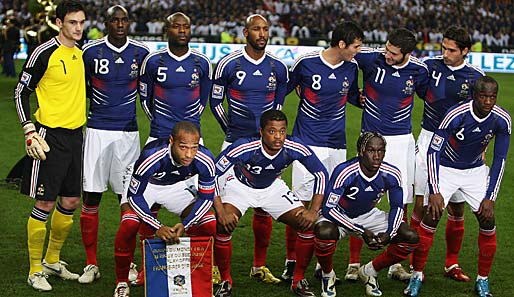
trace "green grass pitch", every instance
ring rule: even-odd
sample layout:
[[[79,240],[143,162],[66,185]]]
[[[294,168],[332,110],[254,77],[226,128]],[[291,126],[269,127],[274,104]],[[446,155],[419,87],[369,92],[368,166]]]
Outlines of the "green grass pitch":
[[[0,200],[3,206],[0,212],[0,262],[3,266],[1,296],[35,296],[39,294],[26,284],[28,269],[28,256],[26,242],[26,222],[33,205],[32,200],[20,194],[18,190],[3,184],[0,188]],[[97,282],[87,285],[50,278],[54,290],[43,296],[112,296],[115,284],[113,244],[119,221],[119,208],[114,194],[105,193],[100,209],[100,225],[98,251],[98,258],[102,276]],[[498,234],[498,248],[490,276],[490,285],[495,296],[512,296],[514,289],[512,278],[514,248],[512,239],[514,220],[511,214],[514,210],[514,186],[512,176],[514,168],[513,149],[508,154],[507,167],[495,209]],[[273,286],[259,283],[249,278],[253,249],[253,235],[251,229],[251,210],[242,219],[233,237],[232,275],[234,279],[233,296],[292,296],[288,286],[284,284]],[[13,101],[13,90],[17,80],[0,78],[1,141],[0,166],[0,178],[4,178],[12,167],[24,154],[23,137]],[[423,287],[422,296],[474,296],[474,283],[459,283],[443,278],[443,272],[445,248],[444,233],[445,219],[442,219],[426,267],[426,282]],[[466,208],[465,236],[460,258],[461,267],[474,279],[476,275],[478,250],[477,241],[478,228],[474,215]],[[62,251],[62,259],[68,262],[70,271],[81,273],[85,263],[85,255],[80,236],[79,219],[80,209],[75,214],[75,223]],[[273,273],[278,277],[282,272],[285,254],[285,229],[283,224],[274,222],[271,245],[268,252],[267,263]],[[224,135],[208,108],[202,116],[202,129],[205,145],[218,154]],[[500,88],[498,104],[514,114],[514,86],[512,74],[491,74],[499,81]],[[355,155],[355,145],[360,127],[361,110],[350,106],[347,112],[348,157]],[[406,284],[386,279],[386,271],[381,271],[379,281],[385,296],[400,296]],[[339,243],[333,266],[340,277],[344,275],[348,257],[348,245],[346,239]],[[345,282],[337,288],[339,296],[365,296],[363,284]],[[298,101],[297,95],[289,94],[283,110],[289,115],[290,131],[294,122]],[[416,99],[413,115],[414,135],[419,133],[423,101]],[[313,276],[314,258],[305,275],[316,292],[320,294],[320,284]],[[139,121],[142,143],[147,139],[149,124],[140,111]],[[164,223],[172,224],[178,220],[163,209],[159,215]],[[364,248],[361,258],[361,263],[366,263],[376,254]],[[144,296],[144,288],[132,288],[132,296]],[[488,164],[492,161],[493,148],[488,149]],[[283,177],[290,184],[290,170]],[[140,259],[138,249],[135,258]]]

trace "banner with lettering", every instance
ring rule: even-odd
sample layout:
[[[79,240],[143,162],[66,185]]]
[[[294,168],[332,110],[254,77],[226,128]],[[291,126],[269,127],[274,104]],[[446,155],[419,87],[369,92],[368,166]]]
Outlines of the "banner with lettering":
[[[212,297],[212,285],[213,239],[210,237],[182,237],[179,244],[168,245],[163,241],[159,239],[145,240],[144,248],[145,256],[145,296],[150,297],[167,297],[171,296],[184,297]]]

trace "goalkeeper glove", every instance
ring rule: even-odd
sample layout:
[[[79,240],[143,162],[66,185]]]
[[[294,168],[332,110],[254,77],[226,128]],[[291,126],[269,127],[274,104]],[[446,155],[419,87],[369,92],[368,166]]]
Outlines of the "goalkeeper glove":
[[[25,146],[27,154],[34,159],[39,160],[46,160],[46,156],[45,152],[49,152],[50,149],[47,143],[36,131],[34,124],[29,122],[23,126],[25,137]]]

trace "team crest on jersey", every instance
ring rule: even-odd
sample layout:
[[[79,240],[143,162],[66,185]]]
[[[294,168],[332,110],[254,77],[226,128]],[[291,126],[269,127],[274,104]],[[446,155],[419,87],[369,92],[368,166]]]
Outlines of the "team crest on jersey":
[[[405,83],[406,86],[405,87],[403,90],[404,94],[408,95],[412,95],[414,91],[414,87],[413,89],[414,83],[414,81],[411,76]]]
[[[491,140],[494,136],[493,132],[491,131],[493,130],[489,130],[489,132],[484,136],[484,140],[481,142],[484,146],[488,145]]]
[[[215,84],[214,83],[212,90],[212,94],[211,94],[213,98],[217,99],[221,99],[223,98],[224,86],[219,85]]]
[[[459,97],[465,99],[469,97],[469,86],[467,80],[466,81],[466,82],[461,85],[461,89],[458,94]]]
[[[148,96],[147,93],[148,89],[147,91],[147,84],[143,82],[141,82],[139,83],[139,87],[140,95],[142,96],[146,96],[144,97]]]
[[[22,74],[20,81],[23,84],[27,86],[29,85],[32,75],[24,71]]]
[[[140,181],[139,181],[133,177],[132,177],[130,181],[129,187],[129,191],[134,194],[138,192],[137,191],[140,185]]]
[[[131,67],[130,65],[131,69],[129,76],[132,78],[136,78],[138,76],[139,68],[137,63],[135,59],[132,62]]]
[[[330,208],[335,207],[338,203],[341,196],[341,195],[336,194],[332,192],[331,192],[326,202],[326,206]]]
[[[346,96],[348,94],[350,83],[347,77],[345,77],[343,82],[342,83],[342,87],[340,91],[339,92],[342,96]]]
[[[274,72],[271,72],[270,77],[268,79],[268,83],[267,88],[269,91],[273,91],[276,90],[276,77]]]
[[[444,140],[444,138],[436,134],[434,134],[430,145],[432,149],[437,150],[435,151],[440,151]]]
[[[174,276],[173,281],[174,281],[174,285],[179,286],[184,286],[185,284],[185,276],[183,275],[176,275],[178,276]]]
[[[228,166],[230,165],[230,161],[224,156],[216,163],[216,166],[219,170],[224,171],[225,171]]]
[[[194,71],[191,76],[191,83],[190,81],[189,86],[192,88],[197,88],[200,82],[200,76],[197,70],[198,69],[194,69]]]

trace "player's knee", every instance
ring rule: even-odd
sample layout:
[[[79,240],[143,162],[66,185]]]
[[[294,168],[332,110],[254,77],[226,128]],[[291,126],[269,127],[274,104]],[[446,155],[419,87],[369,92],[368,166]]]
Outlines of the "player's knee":
[[[426,225],[433,228],[436,228],[440,219],[433,219],[431,215],[425,213],[423,218],[422,222]]]
[[[410,244],[415,244],[419,243],[419,238],[418,234],[415,230],[411,229],[405,224],[405,228],[401,228],[401,230],[399,234],[402,239],[401,241]]]
[[[100,203],[102,195],[102,193],[92,192],[84,192],[83,195],[83,202],[85,205],[92,206],[98,206]]]
[[[64,208],[68,210],[74,210],[78,208],[79,207],[81,202],[80,197],[61,197],[60,201],[60,205]]]
[[[480,229],[485,230],[493,230],[495,227],[495,221],[494,216],[492,219],[484,220],[479,222],[479,225]]]
[[[322,221],[317,223],[314,227],[314,231],[316,238],[324,240],[337,240],[339,237],[339,232],[337,226],[331,222],[326,221]]]
[[[449,202],[447,210],[448,210],[448,214],[453,216],[456,217],[462,217],[464,214],[464,202],[457,203]]]

